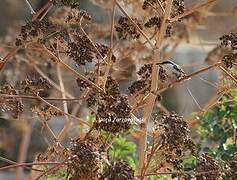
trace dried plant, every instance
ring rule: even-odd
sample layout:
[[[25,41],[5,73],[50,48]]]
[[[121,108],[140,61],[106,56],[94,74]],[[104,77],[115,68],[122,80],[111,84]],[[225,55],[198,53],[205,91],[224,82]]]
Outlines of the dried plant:
[[[237,95],[222,96],[236,87],[237,81],[236,71],[237,61],[237,32],[233,30],[229,33],[219,35],[220,43],[216,43],[208,53],[204,61],[208,66],[190,73],[185,69],[172,61],[168,60],[183,42],[191,44],[193,40],[193,34],[198,28],[207,26],[206,20],[211,16],[219,15],[211,9],[216,0],[196,1],[187,6],[185,0],[145,0],[141,1],[129,0],[90,0],[96,7],[110,15],[97,22],[94,18],[94,13],[81,8],[81,4],[76,0],[48,0],[45,5],[35,12],[30,3],[26,1],[32,13],[32,18],[23,25],[14,40],[12,35],[2,43],[8,43],[6,47],[0,47],[0,51],[7,55],[0,61],[1,80],[0,101],[1,115],[14,125],[12,118],[23,124],[27,128],[22,128],[22,140],[17,163],[0,157],[12,165],[0,167],[0,171],[16,167],[18,179],[22,167],[32,166],[31,173],[32,179],[48,178],[81,180],[114,179],[118,180],[133,179],[147,179],[151,176],[169,178],[192,179],[215,179],[227,177],[235,179],[236,175],[236,155],[230,154],[230,159],[216,158],[204,153],[200,156],[196,144],[199,140],[193,130],[193,124],[186,118],[170,110],[163,101],[163,92],[193,79],[198,75],[215,68],[220,71],[218,78],[218,85],[205,81],[215,87],[217,92],[206,105],[200,105],[190,92],[191,96],[187,98],[195,102],[198,106],[201,114],[216,106],[221,106],[219,115],[224,114],[222,110],[227,114],[225,126],[233,126],[233,130],[225,133],[234,137],[233,149],[236,149],[236,121],[231,114],[236,112],[232,106],[222,106],[220,98],[227,99],[229,103],[236,100],[227,98]],[[27,155],[32,126],[39,121],[41,125],[52,137],[46,151],[35,156],[33,163],[25,163]],[[52,127],[54,122],[63,120],[63,128],[56,131]],[[192,168],[187,168],[189,158],[195,158]],[[121,140],[121,136],[134,140],[131,144]],[[132,147],[136,147],[134,142],[138,143],[136,152]],[[9,40],[14,43],[13,47],[9,45]],[[48,14],[52,7],[56,10]],[[202,122],[195,122],[201,126]],[[201,43],[197,45],[202,47]]]

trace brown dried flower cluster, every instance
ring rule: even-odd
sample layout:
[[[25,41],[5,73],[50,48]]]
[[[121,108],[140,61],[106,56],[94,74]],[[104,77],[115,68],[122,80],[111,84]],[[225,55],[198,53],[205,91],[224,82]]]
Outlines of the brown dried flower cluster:
[[[119,132],[128,130],[131,126],[131,118],[130,111],[131,113],[131,108],[129,104],[127,96],[123,95],[120,94],[117,82],[114,80],[109,76],[107,80],[105,88],[106,94],[100,96],[98,103],[98,107],[96,117],[96,121],[95,125],[96,129],[102,129],[109,132],[113,133],[117,133]]]
[[[85,36],[79,34],[74,37],[74,42],[70,42],[68,43],[68,47],[67,54],[79,65],[84,65],[87,63],[91,63],[93,60],[93,56],[94,48],[92,44],[89,39]]]
[[[75,24],[75,25],[79,23],[80,24],[84,19],[88,21],[91,21],[92,19],[91,15],[86,11],[84,10],[78,10],[72,9],[69,13],[67,17],[66,22],[70,24]]]
[[[133,39],[138,39],[140,37],[140,33],[138,29],[133,23],[134,21],[134,23],[138,25],[140,29],[143,29],[142,26],[141,22],[136,18],[132,18],[133,22],[130,22],[132,21],[127,17],[120,17],[120,19],[118,21],[118,25],[115,26],[115,28],[118,34],[118,37],[121,39],[126,39],[130,37]]]
[[[223,42],[221,42],[221,46],[226,47],[232,50],[231,51],[230,53],[225,55],[222,60],[224,64],[225,67],[227,68],[231,68],[233,67],[233,63],[237,63],[237,51],[236,53],[237,47],[237,33],[231,33],[224,35],[219,39]]]
[[[53,4],[57,6],[68,6],[72,8],[73,9],[79,9],[79,2],[76,0],[52,0]]]
[[[228,163],[229,169],[230,167],[228,174],[228,176],[234,178],[232,179],[237,179],[237,153],[235,153],[233,157]]]
[[[149,19],[148,20],[144,25],[146,28],[157,27],[155,28],[160,28],[161,24],[161,18],[157,16],[153,16],[155,17],[152,17]]]
[[[163,116],[162,119],[156,119],[155,122],[156,125],[155,130],[158,130],[162,132],[160,136],[161,138],[161,147],[160,149],[163,153],[167,161],[165,162],[173,164],[178,170],[180,167],[181,162],[182,164],[182,158],[187,152],[191,152],[191,154],[195,154],[195,145],[189,135],[189,131],[187,123],[184,121],[183,117],[182,117],[175,113],[171,113],[173,114]]]
[[[45,37],[51,33],[54,29],[55,27],[50,21],[46,20],[38,21],[40,20],[34,20],[36,21],[29,22],[25,25],[21,27],[21,32],[17,39],[16,37],[16,43],[15,41],[16,46],[20,46],[28,42],[32,42],[34,40],[37,42],[44,43],[45,41]]]
[[[33,107],[32,110],[32,112],[36,114],[40,119],[47,121],[51,119],[53,117],[58,116],[62,116],[62,113],[56,109],[48,105],[44,105],[46,106]]]
[[[139,75],[140,79],[132,83],[133,84],[129,87],[128,88],[130,94],[134,94],[138,92],[139,92],[143,94],[144,94],[148,91],[149,91],[151,83],[152,64],[146,64],[144,65],[143,65],[137,73]]]
[[[184,13],[185,8],[184,4],[184,0],[174,0],[172,6],[173,4],[171,16],[172,18],[176,16]],[[144,10],[152,8],[157,8],[158,6],[159,10],[161,8],[159,3],[155,0],[145,0],[142,7]],[[165,8],[167,0],[161,0],[161,5],[162,5],[164,9]]]
[[[23,110],[23,106],[22,102],[15,98],[10,98],[0,97],[0,105],[1,111],[5,112],[9,112],[12,116],[14,118],[18,118],[21,112],[22,114]],[[18,91],[14,89],[11,85],[5,85],[1,88],[0,92],[1,94],[14,95],[18,95]]]
[[[38,95],[40,91],[45,91],[51,88],[51,86],[46,79],[45,79],[41,77],[38,79],[28,79],[28,78],[22,81],[21,83],[21,87],[24,92],[24,93],[29,94]]]
[[[110,163],[105,169],[102,175],[101,174],[100,180],[113,180],[111,179],[118,180],[135,180],[134,171],[129,164],[125,161],[120,159],[120,160],[115,161],[111,162]]]
[[[198,179],[217,179],[221,178],[223,174],[222,167],[221,167],[219,162],[212,157],[207,154],[203,154],[200,159],[197,166],[194,171],[195,171],[195,177]],[[199,173],[200,171],[200,175]]]
[[[90,180],[98,179],[98,176],[101,164],[101,157],[100,155],[98,142],[95,142],[93,139],[89,138],[85,140],[78,139],[74,140],[72,140],[71,145],[70,152],[71,150],[71,155],[69,158],[69,170],[71,171],[72,175],[72,180],[84,179],[87,180],[92,179]]]

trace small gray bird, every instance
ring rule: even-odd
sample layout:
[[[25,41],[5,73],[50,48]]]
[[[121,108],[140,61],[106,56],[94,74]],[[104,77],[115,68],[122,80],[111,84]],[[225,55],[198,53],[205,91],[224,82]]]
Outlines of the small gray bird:
[[[186,76],[186,74],[182,68],[177,64],[169,60],[167,60],[160,63],[157,63],[157,64],[159,67],[159,78],[162,83],[162,86],[168,85],[172,83],[181,79]]]

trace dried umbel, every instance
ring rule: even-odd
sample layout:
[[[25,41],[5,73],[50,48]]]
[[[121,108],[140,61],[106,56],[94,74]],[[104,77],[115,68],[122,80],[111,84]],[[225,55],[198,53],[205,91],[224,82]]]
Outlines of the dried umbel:
[[[21,112],[23,112],[23,105],[21,101],[20,102],[17,98],[13,98],[1,97],[0,95],[0,105],[1,111],[5,112],[9,112],[12,116],[14,118],[18,118]],[[17,89],[16,91],[11,85],[5,85],[1,88],[0,92],[1,94],[14,95],[18,95]]]
[[[96,116],[96,120],[95,125],[96,129],[102,129],[109,132],[113,133],[117,133],[119,132],[128,130],[131,126],[131,118],[130,111],[131,113],[131,108],[129,104],[127,96],[121,95],[119,91],[118,84],[118,83],[109,76],[105,86],[105,91],[106,93],[99,96],[97,113]]]
[[[224,35],[220,38],[221,42],[222,40],[221,45],[224,49],[225,48],[231,49],[229,53],[223,56],[222,62],[223,62],[225,67],[228,68],[232,68],[234,63],[236,63],[237,61],[237,52],[236,54],[237,46],[237,33],[230,33],[225,35]]]
[[[150,80],[138,80],[134,82],[133,82],[131,86],[129,87],[128,88],[129,93],[131,94],[135,94],[139,92],[140,93],[144,94],[149,91],[150,86],[151,82]]]
[[[140,37],[140,33],[138,29],[135,25],[136,23],[137,25],[141,30],[142,28],[142,26],[140,21],[136,18],[132,18],[133,22],[131,22],[131,20],[127,17],[120,17],[119,22],[118,20],[118,25],[115,26],[115,28],[118,34],[118,37],[121,39],[126,39],[130,37],[133,39],[138,39]],[[135,24],[132,23],[134,22]]]
[[[79,22],[79,25],[82,21],[83,20],[91,21],[92,17],[91,16],[87,11],[83,10],[78,10],[72,9],[69,13],[67,17],[66,22],[70,24],[75,24],[76,26]]]
[[[85,36],[79,34],[79,31],[78,33],[74,38],[74,42],[70,42],[68,43],[68,47],[67,54],[79,65],[86,65],[86,63],[91,63],[93,60],[93,54],[94,48],[92,44],[89,39]]]
[[[161,18],[156,16],[152,17],[149,19],[148,20],[144,25],[144,27],[149,28],[153,27],[160,28],[161,24]]]
[[[100,55],[104,58],[108,56],[109,54],[108,55],[109,51],[109,47],[103,44],[101,44],[97,43],[96,46],[97,50],[98,48],[99,53],[95,51],[96,55],[97,60],[98,59],[101,58]],[[114,54],[111,55],[111,59],[114,63],[116,60],[116,56],[115,58]]]
[[[45,91],[51,88],[51,86],[46,79],[45,79],[41,77],[37,79],[26,79],[21,82],[21,87],[24,92],[24,93],[28,94],[32,94],[37,95],[39,92],[44,91]]]
[[[135,180],[134,171],[131,167],[126,161],[122,160],[118,160],[110,163],[105,169],[100,178],[100,180]]]
[[[29,22],[25,25],[21,27],[21,32],[17,39],[16,37],[16,43],[15,41],[16,46],[20,46],[23,45],[28,42],[35,41],[40,43],[44,43],[45,42],[45,38],[50,34],[51,34],[54,29],[55,29],[55,25],[53,25],[50,21],[46,20],[41,20],[43,21],[38,20],[34,20],[36,21]]]
[[[173,5],[171,15],[172,18],[176,16],[184,13],[185,8],[184,4],[184,0],[174,0],[173,3]]]
[[[69,169],[72,175],[72,179],[75,180],[81,179],[84,180],[89,180],[98,179],[98,171],[100,170],[101,162],[100,151],[99,153],[98,143],[93,141],[93,140],[89,138],[85,140],[78,139],[74,140],[72,140],[71,145],[70,152],[71,150],[71,155],[69,159]]]
[[[48,147],[46,151],[42,153],[37,154],[35,160],[37,162],[55,162],[62,161],[60,162],[67,160],[68,156],[69,158],[69,153],[70,153],[68,149],[64,147],[57,143],[53,144],[52,146]]]
[[[232,68],[233,67],[233,63],[237,63],[237,53],[231,53],[226,55],[225,55],[222,60],[224,64],[225,67],[228,68]]]
[[[194,171],[195,171],[195,177],[198,179],[206,179],[208,180],[221,179],[221,178],[223,174],[221,166],[219,162],[212,157],[206,154],[203,154],[200,159],[197,166]]]
[[[221,45],[224,46],[229,46],[233,49],[231,50],[236,50],[237,48],[237,33],[231,33],[224,35],[221,37],[220,38],[221,42],[222,40]]]
[[[52,0],[53,4],[59,6],[68,6],[72,8],[73,9],[79,9],[79,4],[78,0]]]
[[[176,16],[184,13],[185,8],[184,4],[184,0],[174,0],[172,6],[171,16],[172,18]],[[144,10],[152,8],[161,9],[160,5],[162,5],[164,9],[165,8],[167,1],[168,0],[160,0],[161,4],[156,0],[145,0],[142,7]]]
[[[237,154],[236,152],[232,159],[228,162],[228,165],[230,169],[228,173],[228,176],[234,178],[232,179],[237,179]]]
[[[165,115],[160,119],[156,119],[155,122],[156,125],[154,129],[163,132],[160,136],[161,140],[161,145],[160,149],[163,153],[166,158],[166,162],[174,165],[174,167],[179,168],[179,165],[182,161],[182,157],[183,157],[185,153],[190,152],[193,154],[195,153],[195,145],[191,138],[190,139],[188,126],[187,124],[182,117],[175,113],[171,113],[170,115]]]
[[[142,7],[144,10],[149,8],[150,7],[155,6],[156,3],[159,3],[155,0],[145,0]]]
[[[128,88],[130,94],[134,94],[138,92],[144,94],[148,91],[149,91],[151,84],[151,78],[152,68],[152,64],[146,64],[144,65],[143,65],[137,73],[138,74],[140,79],[132,83],[133,84],[129,87]]]
[[[46,106],[33,107],[32,110],[33,114],[34,113],[43,120],[47,120],[46,121],[51,119],[52,117],[61,116],[62,116],[62,113],[56,109],[48,105],[44,105]]]

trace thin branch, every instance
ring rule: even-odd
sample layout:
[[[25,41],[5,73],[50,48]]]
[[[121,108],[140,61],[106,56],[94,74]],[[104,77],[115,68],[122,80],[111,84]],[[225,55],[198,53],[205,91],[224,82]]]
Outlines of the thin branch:
[[[32,166],[37,165],[49,165],[60,164],[63,162],[33,162],[29,163],[19,163],[7,166],[1,167],[0,166],[0,171],[3,171],[9,169],[20,167]]]
[[[6,158],[0,156],[0,161],[1,161],[11,164],[19,164],[17,162],[10,160]],[[23,166],[25,169],[37,171],[41,172],[43,171],[38,169],[27,167],[28,166]]]
[[[66,115],[65,116],[65,120],[63,128],[58,135],[58,137],[59,141],[64,139],[65,136],[67,132],[70,127],[71,122],[70,118]],[[60,86],[62,93],[62,98],[66,99],[65,98],[66,96],[65,93],[65,89],[64,85],[61,71],[60,66],[58,63],[57,68],[57,73],[60,84]],[[65,113],[69,114],[68,113],[68,106],[66,101],[63,101],[64,114]]]
[[[13,98],[28,99],[32,100],[33,99],[38,100],[38,97],[36,96],[20,95],[3,94],[2,94],[0,92],[0,97],[9,98],[9,99]],[[80,97],[78,98],[43,98],[44,100],[51,101],[79,101],[85,98],[80,98]]]
[[[35,14],[36,13],[31,5],[28,0],[25,0],[25,1],[27,5],[30,10],[31,14]]]
[[[30,142],[32,130],[32,127],[34,123],[33,121],[28,122],[26,119],[21,119],[23,127],[23,128],[22,134],[21,141],[18,154],[18,163],[22,163],[26,160],[28,152],[28,150]],[[18,167],[16,170],[16,179],[23,179],[23,175],[24,175],[22,167]]]

